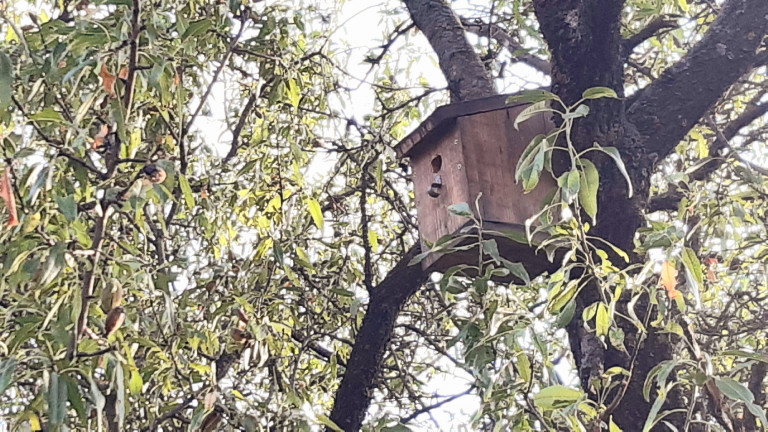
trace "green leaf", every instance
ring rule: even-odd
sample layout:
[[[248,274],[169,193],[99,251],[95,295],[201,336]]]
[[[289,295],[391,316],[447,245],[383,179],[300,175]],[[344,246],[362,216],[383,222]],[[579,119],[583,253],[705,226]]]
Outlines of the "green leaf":
[[[187,428],[187,432],[193,432],[200,431],[200,427],[205,417],[210,411],[206,409],[201,403],[195,410],[193,415]]]
[[[129,390],[132,395],[138,395],[141,393],[143,385],[143,379],[141,375],[136,368],[131,371],[129,382]]]
[[[294,107],[298,107],[300,102],[301,96],[300,88],[299,87],[294,79],[289,79],[287,82],[286,91],[286,95],[289,101]]]
[[[576,302],[572,300],[562,307],[558,315],[555,323],[556,327],[561,328],[565,328],[571,321],[575,313],[576,307]]]
[[[549,292],[548,309],[550,313],[555,314],[559,313],[561,309],[571,301],[578,292],[579,280],[572,280],[565,284],[561,282],[556,284],[554,288]]]
[[[405,425],[401,424],[396,424],[398,425],[384,427],[384,428],[380,429],[380,432],[412,432],[412,429]]]
[[[544,167],[545,161],[545,156],[546,152],[544,147],[540,146],[537,153],[536,153],[532,163],[527,167],[522,170],[521,174],[523,181],[524,192],[528,193],[536,187],[539,181],[540,175]]]
[[[16,367],[17,363],[17,359],[14,357],[10,357],[0,362],[0,396],[2,396],[4,392],[11,384]]]
[[[374,176],[376,180],[376,189],[377,193],[381,193],[382,188],[384,183],[383,178],[384,167],[384,163],[382,159],[378,159],[374,165]]]
[[[534,402],[541,410],[549,410],[566,407],[576,402],[583,397],[583,393],[580,391],[560,385],[545,387],[539,393],[534,396]]]
[[[740,357],[748,358],[754,360],[768,363],[768,355],[757,353],[740,350],[728,350],[721,353],[721,355],[735,356]]]
[[[63,123],[64,120],[60,113],[56,111],[52,108],[48,107],[30,116],[30,119],[37,122],[54,122]]]
[[[531,363],[528,357],[525,353],[521,352],[517,354],[517,368],[521,378],[527,383],[530,382],[532,373],[531,367]]]
[[[106,402],[105,398],[99,389],[97,384],[94,379],[89,376],[88,379],[90,383],[90,398],[97,412],[97,424],[99,425],[103,424],[103,413]],[[103,427],[99,426],[99,431],[101,431]]]
[[[594,87],[584,91],[582,96],[584,100],[585,99],[612,98],[618,98],[617,93],[613,89],[606,87]]]
[[[754,396],[748,388],[739,382],[730,378],[715,378],[715,382],[720,391],[731,399],[737,400],[748,403],[754,402]]]
[[[4,111],[12,104],[12,86],[14,78],[13,71],[13,66],[10,58],[4,51],[0,50],[0,112]]]
[[[329,291],[340,296],[345,297],[354,297],[354,292],[353,292],[349,290],[338,288],[331,288]]]
[[[597,145],[597,148],[601,151],[609,155],[613,159],[616,164],[618,168],[625,178],[628,184],[629,191],[628,193],[628,197],[631,198],[633,194],[633,189],[632,185],[631,180],[626,170],[626,168],[621,158],[618,150],[614,147],[604,147]]]
[[[577,170],[573,170],[566,173],[562,174],[558,180],[558,184],[562,190],[563,194],[563,198],[568,204],[572,203],[574,199],[578,194],[580,187],[580,175]]]
[[[535,90],[527,90],[515,95],[511,96],[506,99],[506,104],[513,104],[521,102],[533,103],[552,100],[560,100],[558,96],[546,90],[537,89]]]
[[[549,107],[546,100],[544,100],[535,103],[521,111],[516,118],[514,124],[515,129],[519,131],[519,124],[542,113],[555,111]]]
[[[324,225],[324,219],[321,207],[319,203],[314,198],[308,197],[306,200],[309,212],[314,222],[318,229],[322,230]]]
[[[66,420],[67,406],[67,395],[68,391],[66,382],[60,378],[56,372],[50,374],[49,386],[47,394],[48,412],[50,424],[56,426],[63,425]]]
[[[448,211],[452,214],[458,216],[470,218],[474,216],[468,204],[463,202],[461,203],[455,204],[448,206]]]
[[[590,110],[589,106],[583,104],[578,106],[572,111],[562,115],[563,120],[570,120],[587,116],[589,114]]]
[[[345,432],[340,427],[326,416],[322,414],[318,414],[317,417],[318,421],[325,426],[336,432]]]
[[[205,32],[212,27],[213,22],[209,19],[204,19],[190,23],[186,29],[181,38],[183,42],[190,38],[200,35]]]
[[[425,259],[432,251],[427,251],[421,253],[417,255],[412,259],[410,260],[408,265],[411,266],[415,265],[419,263]]]
[[[530,285],[530,277],[528,273],[523,264],[519,263],[512,262],[503,258],[499,258],[503,266],[510,271],[510,273],[522,281],[526,285]]]
[[[522,177],[523,171],[531,165],[539,152],[539,147],[543,145],[546,146],[547,142],[546,136],[541,134],[534,137],[525,149],[518,160],[515,170],[515,182],[519,181]]]
[[[58,206],[60,211],[65,218],[69,222],[73,222],[77,219],[78,213],[77,204],[73,195],[64,197],[55,197],[55,200]]]
[[[377,252],[379,245],[378,237],[378,233],[374,230],[369,228],[368,231],[368,241],[371,248],[372,252]]]
[[[650,401],[650,392],[652,388],[654,379],[655,379],[661,388],[665,388],[667,377],[678,363],[676,360],[668,360],[660,363],[652,368],[646,377],[643,388],[643,395],[646,401]]]
[[[81,393],[79,384],[72,378],[65,376],[60,376],[60,385],[62,380],[66,382],[67,386],[68,400],[71,406],[77,413],[81,421],[86,422],[86,411],[84,399]]]
[[[746,408],[755,416],[760,419],[762,425],[768,425],[768,418],[766,418],[766,414],[765,410],[761,407],[751,402],[745,402]]]
[[[661,391],[659,395],[655,400],[647,417],[643,428],[643,432],[650,432],[653,427],[664,416],[659,416],[657,415],[661,409],[665,400],[666,396],[666,392]]]
[[[185,202],[187,206],[190,210],[194,208],[195,202],[192,190],[187,178],[184,174],[179,174],[179,185],[184,196]]]
[[[607,305],[604,303],[599,303],[598,306],[596,316],[596,332],[598,336],[607,335],[610,327],[610,314]]]
[[[279,244],[275,243],[273,246],[273,255],[276,261],[280,266],[284,266],[284,254],[282,249]]]
[[[682,250],[682,261],[687,273],[696,285],[695,289],[700,289],[704,283],[704,278],[700,262],[694,251],[687,247]]]
[[[597,197],[599,186],[599,173],[595,166],[591,161],[581,158],[580,162],[582,166],[582,170],[580,174],[579,202],[581,206],[587,214],[592,219],[593,225],[597,223],[596,221],[598,206]]]
[[[500,261],[498,245],[495,239],[491,239],[487,240],[482,240],[482,249],[484,253],[492,257],[496,262]]]

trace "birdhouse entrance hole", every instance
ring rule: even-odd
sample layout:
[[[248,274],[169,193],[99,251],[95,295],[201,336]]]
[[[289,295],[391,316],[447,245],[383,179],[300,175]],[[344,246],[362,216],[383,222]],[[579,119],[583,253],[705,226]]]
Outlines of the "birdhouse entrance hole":
[[[455,235],[468,225],[467,219],[448,213],[448,206],[464,202],[473,207],[477,196],[482,193],[480,204],[484,230],[501,231],[521,240],[525,238],[525,220],[539,212],[548,194],[557,187],[555,180],[544,175],[534,190],[526,194],[514,179],[517,162],[525,148],[536,135],[549,133],[554,127],[547,113],[540,114],[514,127],[515,118],[529,103],[506,104],[507,94],[488,98],[441,106],[395,148],[399,156],[411,158],[420,236],[423,244],[432,243],[448,235]],[[524,241],[514,241],[505,236],[496,238],[502,257],[514,262],[521,262],[532,276],[552,267],[542,252],[538,253]],[[478,254],[475,249],[442,255],[432,254],[421,262],[426,271],[444,271],[455,265],[476,263]]]
[[[442,158],[439,154],[433,158],[431,162],[432,170],[433,173],[438,173],[442,167]]]

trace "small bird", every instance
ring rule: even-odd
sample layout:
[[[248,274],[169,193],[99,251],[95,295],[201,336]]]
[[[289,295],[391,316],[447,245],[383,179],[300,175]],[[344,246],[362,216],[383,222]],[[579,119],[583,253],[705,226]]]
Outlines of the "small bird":
[[[109,313],[113,309],[121,305],[123,297],[123,289],[119,281],[113,279],[102,288],[101,299],[101,308],[105,313]]]
[[[105,338],[108,338],[112,335],[121,327],[125,320],[126,316],[124,309],[121,305],[112,309],[107,315],[105,322]]]
[[[162,168],[154,164],[148,164],[141,170],[141,174],[149,181],[154,184],[161,183],[165,180],[167,176],[166,171]]]

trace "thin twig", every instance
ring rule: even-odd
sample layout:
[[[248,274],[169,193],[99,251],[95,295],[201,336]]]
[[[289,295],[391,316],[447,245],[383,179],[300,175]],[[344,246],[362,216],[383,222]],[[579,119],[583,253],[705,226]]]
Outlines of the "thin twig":
[[[86,326],[90,303],[93,296],[96,276],[99,263],[101,257],[105,231],[107,222],[113,208],[109,206],[103,210],[103,214],[97,219],[93,239],[93,248],[94,252],[92,266],[85,274],[81,291],[81,309],[76,326],[74,327],[67,353],[67,357],[72,361],[76,356],[79,339]]]
[[[246,103],[235,127],[233,133],[232,145],[228,153],[222,161],[223,164],[227,164],[237,153],[239,145],[240,136],[245,125],[247,119],[250,115],[257,101],[259,96],[258,92],[253,91]]]
[[[468,395],[474,390],[474,386],[470,386],[468,389],[458,394],[448,397],[441,401],[431,405],[426,406],[401,419],[400,423],[405,424],[415,419],[420,415],[428,412],[440,407],[445,404],[464,396]]]
[[[182,174],[186,174],[188,166],[188,158],[185,140],[189,132],[197,117],[206,103],[212,91],[213,87],[217,82],[219,76],[227,64],[237,44],[245,29],[245,21],[242,21],[238,32],[235,37],[231,41],[226,53],[221,60],[219,65],[215,71],[209,84],[201,98],[199,103],[188,121],[182,128],[179,139],[180,159],[180,169]]]
[[[123,104],[126,110],[126,116],[130,115],[131,108],[133,100],[137,67],[138,59],[138,41],[141,28],[140,18],[141,8],[140,0],[133,0],[132,20],[131,21],[132,30],[130,38],[130,48],[128,72],[125,89]]]

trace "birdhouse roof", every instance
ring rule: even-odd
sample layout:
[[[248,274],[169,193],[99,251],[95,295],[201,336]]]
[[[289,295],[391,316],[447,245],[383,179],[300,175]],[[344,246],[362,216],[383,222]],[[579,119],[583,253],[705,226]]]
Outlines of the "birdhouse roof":
[[[412,132],[398,143],[395,147],[395,151],[399,157],[404,157],[409,156],[417,145],[432,135],[444,129],[450,125],[459,117],[466,116],[508,108],[518,104],[507,104],[506,101],[510,95],[506,94],[504,95],[497,95],[485,98],[445,105],[438,108]]]

